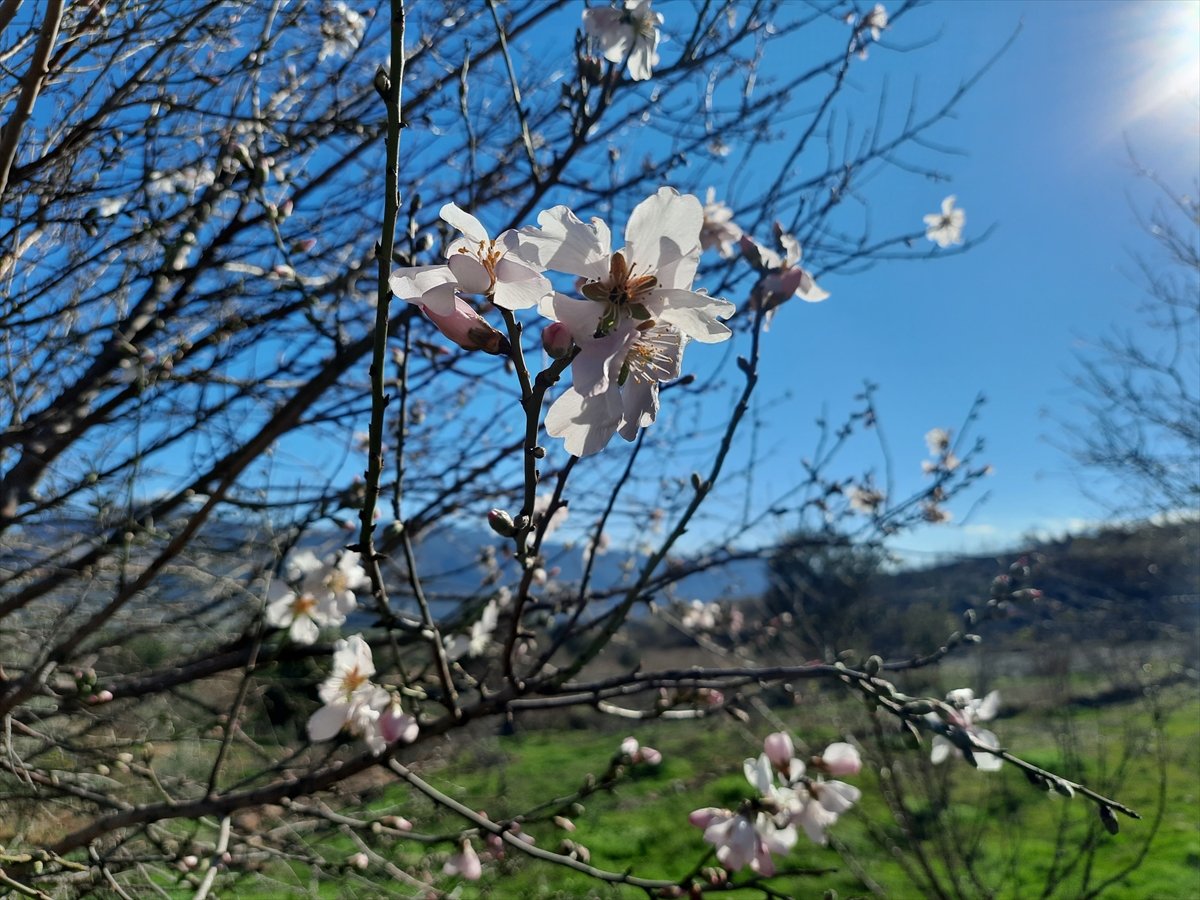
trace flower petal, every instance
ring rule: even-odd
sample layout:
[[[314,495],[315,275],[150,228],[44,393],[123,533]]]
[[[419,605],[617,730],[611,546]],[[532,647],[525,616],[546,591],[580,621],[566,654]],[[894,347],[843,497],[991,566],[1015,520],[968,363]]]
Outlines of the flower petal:
[[[455,283],[455,276],[447,265],[402,268],[395,271],[388,282],[395,297],[409,301],[416,301],[430,290],[441,285]]]
[[[566,451],[575,456],[586,456],[600,451],[608,444],[620,423],[622,412],[619,396],[614,397],[615,391],[606,392],[587,399],[571,388],[562,394],[548,410],[545,420],[547,433],[554,437],[563,438]]]
[[[529,266],[514,259],[504,258],[499,261],[495,267],[496,277],[493,300],[495,305],[512,310],[528,308],[537,305],[543,298],[554,295],[553,286],[547,278]]]
[[[312,714],[307,723],[307,732],[311,741],[319,741],[330,740],[340,732],[348,719],[350,709],[350,705],[346,703],[334,703],[322,707]]]
[[[478,259],[466,253],[455,253],[449,259],[447,264],[457,281],[459,289],[468,293],[483,294],[489,292],[492,288],[493,283],[492,278],[488,271]]]
[[[658,319],[674,326],[693,339],[705,343],[715,343],[729,339],[731,330],[718,320],[732,315],[736,309],[735,305],[726,300],[687,290],[655,290],[651,295],[656,305],[661,304],[655,314]]]
[[[524,228],[520,233],[521,256],[528,260],[534,257],[541,268],[572,274],[590,280],[603,280],[608,276],[611,247],[611,236],[607,225],[598,218],[593,218],[590,224],[584,224],[567,206],[557,206],[539,213],[538,220],[540,228]]]
[[[630,215],[625,232],[628,259],[636,265],[639,272],[646,269],[663,279],[670,288],[688,288],[692,282],[680,283],[680,274],[694,275],[694,265],[688,274],[685,269],[676,271],[683,258],[694,254],[698,257],[700,246],[700,234],[703,223],[703,207],[694,195],[681,195],[672,188],[663,187],[650,197],[638,204]]]
[[[470,240],[485,243],[490,240],[486,230],[475,216],[465,212],[454,203],[447,203],[440,210],[440,217]]]

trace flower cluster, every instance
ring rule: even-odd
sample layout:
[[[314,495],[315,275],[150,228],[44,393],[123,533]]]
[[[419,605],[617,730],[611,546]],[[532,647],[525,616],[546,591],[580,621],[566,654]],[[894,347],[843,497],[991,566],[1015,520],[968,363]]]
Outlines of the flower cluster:
[[[390,287],[397,297],[419,305],[447,336],[465,348],[507,353],[507,342],[465,301],[464,294],[481,294],[487,302],[510,311],[536,307],[550,322],[544,339],[549,356],[559,359],[571,356],[572,383],[551,406],[545,419],[548,434],[563,439],[566,450],[577,457],[599,452],[617,434],[630,441],[655,420],[659,407],[659,383],[680,376],[683,350],[689,340],[710,343],[726,340],[732,332],[720,321],[734,313],[733,303],[691,289],[700,257],[705,214],[698,199],[664,187],[634,208],[626,227],[624,247],[614,252],[608,226],[597,218],[585,223],[563,205],[539,213],[537,226],[506,232],[492,240],[480,222],[451,203],[442,208],[441,217],[464,235],[449,246],[446,264],[402,269],[393,274]],[[577,277],[580,297],[573,297],[553,290],[547,270]]]
[[[409,743],[416,739],[419,729],[416,719],[404,711],[398,695],[370,681],[375,672],[371,649],[360,634],[336,642],[332,670],[319,689],[319,696],[324,705],[309,718],[306,731],[312,741],[330,740],[343,730],[364,740],[373,753],[381,753],[388,744],[398,741]]]
[[[285,569],[287,579],[273,581],[268,590],[268,603],[265,614],[267,625],[278,628],[287,628],[290,639],[301,644],[312,644],[318,639],[320,627],[340,626],[356,605],[355,592],[368,586],[369,581],[359,562],[359,554],[349,551],[342,553],[333,564],[322,563],[311,551],[302,551],[291,558]]]
[[[718,808],[697,809],[689,815],[689,822],[704,829],[704,840],[715,847],[718,860],[730,873],[746,867],[763,876],[771,876],[776,872],[772,857],[786,854],[796,843],[798,826],[813,843],[824,845],[827,841],[827,829],[862,796],[858,788],[837,780],[827,780],[823,775],[842,776],[856,775],[861,769],[861,757],[853,746],[844,742],[831,743],[821,756],[813,757],[808,766],[796,757],[791,737],[782,731],[766,736],[760,757],[746,759],[743,768],[745,777],[758,794],[736,811]],[[806,773],[809,767],[818,774],[811,776]]]

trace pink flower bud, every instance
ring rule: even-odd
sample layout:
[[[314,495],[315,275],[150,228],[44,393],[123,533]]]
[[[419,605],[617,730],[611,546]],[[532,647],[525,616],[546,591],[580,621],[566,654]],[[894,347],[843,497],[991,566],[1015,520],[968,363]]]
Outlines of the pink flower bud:
[[[794,747],[789,735],[784,732],[775,732],[765,738],[763,744],[764,752],[774,768],[781,773],[788,773],[794,753]]]
[[[639,747],[639,743],[634,737],[630,736],[623,740],[618,751],[624,755],[632,758],[638,751]]]
[[[109,702],[113,700],[114,696],[111,691],[104,689],[95,694],[91,695],[87,698],[89,704],[100,704]]]
[[[647,747],[641,747],[638,752],[634,757],[634,762],[643,762],[649,765],[659,765],[662,760],[662,756],[660,752],[653,748]]]
[[[553,322],[542,330],[543,347],[548,356],[554,359],[564,358],[570,351],[572,344],[572,338],[568,327],[560,322]]]
[[[360,852],[349,857],[346,864],[359,869],[366,869],[369,864],[369,859],[366,853]]]
[[[399,740],[409,744],[415,740],[419,732],[419,727],[415,718],[404,712],[398,698],[394,697],[387,708],[383,710],[377,722],[377,727],[381,736],[389,744]]]
[[[828,746],[821,758],[824,771],[833,776],[840,776],[857,775],[861,770],[862,763],[860,755],[856,748],[846,742],[835,742]]]
[[[425,306],[421,307],[425,315],[438,329],[443,335],[465,350],[480,350],[495,355],[506,355],[509,351],[509,342],[504,336],[489,325],[466,301],[456,295],[454,299],[454,310],[446,315],[435,313]]]
[[[482,874],[482,867],[476,852],[469,840],[463,840],[460,852],[451,856],[443,866],[443,872],[448,875],[461,875],[465,880],[478,881]]]
[[[487,518],[489,526],[495,532],[503,537],[513,537],[517,531],[516,526],[510,514],[503,510],[496,508],[489,511]]]
[[[180,861],[180,865],[185,871],[195,869],[199,863],[198,857],[194,855],[186,855]]]

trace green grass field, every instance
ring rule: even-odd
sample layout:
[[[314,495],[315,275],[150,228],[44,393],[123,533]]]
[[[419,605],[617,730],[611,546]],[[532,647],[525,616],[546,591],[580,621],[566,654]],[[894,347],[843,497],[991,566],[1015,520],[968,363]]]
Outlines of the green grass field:
[[[1104,833],[1092,804],[1035,790],[1011,765],[996,773],[976,772],[960,759],[929,767],[926,753],[872,737],[869,717],[837,692],[814,690],[803,698],[802,709],[775,711],[815,752],[845,732],[862,739],[867,767],[855,780],[865,794],[859,806],[835,825],[830,848],[800,841],[779,868],[836,870],[819,876],[781,874],[770,883],[782,896],[819,897],[831,889],[841,898],[878,894],[898,898],[935,896],[926,867],[947,897],[1039,898],[1190,898],[1200,896],[1200,700],[1192,684],[1163,691],[1156,699],[1079,709],[1043,704],[992,724],[1007,747],[1038,764],[1080,780],[1144,813],[1142,821],[1122,820],[1120,835]],[[564,838],[587,847],[593,867],[671,880],[691,872],[709,849],[685,817],[695,807],[735,805],[748,791],[739,762],[759,752],[761,737],[773,728],[759,718],[752,727],[724,716],[695,722],[615,723],[603,717],[589,727],[533,731],[442,745],[440,757],[413,764],[420,775],[440,790],[497,820],[522,814],[547,798],[569,794],[590,775],[600,776],[626,732],[665,754],[660,767],[636,766],[615,788],[588,796],[571,834],[546,820],[526,826],[541,848],[557,849]],[[484,877],[473,884],[439,874],[454,846],[443,838],[458,834],[462,821],[395,783],[380,785],[368,807],[344,811],[360,818],[399,813],[413,821],[417,837],[401,840],[366,834],[371,849],[409,872],[433,872],[437,884],[461,897],[531,898],[646,897],[642,890],[604,885],[592,878],[511,852],[501,863],[484,857]],[[347,835],[297,832],[295,848],[324,864],[294,868],[279,862],[238,881],[236,897],[375,897],[417,895],[375,864],[362,871],[343,865],[358,848]],[[897,773],[905,798],[907,829],[902,829],[883,798],[881,780],[869,772],[883,766]],[[1043,696],[1043,685],[1031,682],[1001,686],[1013,698]],[[827,734],[803,735],[800,723],[827,722]],[[721,894],[732,898],[764,896],[760,889]],[[1082,845],[1093,845],[1094,853],[1078,854]]]

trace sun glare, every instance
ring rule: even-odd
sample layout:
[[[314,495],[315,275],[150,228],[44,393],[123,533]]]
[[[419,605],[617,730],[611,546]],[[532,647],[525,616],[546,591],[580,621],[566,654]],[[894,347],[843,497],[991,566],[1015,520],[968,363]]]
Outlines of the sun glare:
[[[1122,104],[1120,128],[1125,129],[1153,124],[1149,120],[1159,120],[1162,124],[1177,127],[1181,119],[1191,122],[1191,130],[1195,132],[1200,104],[1200,0],[1183,0],[1183,2],[1141,2],[1130,4],[1116,24],[1124,33],[1122,42],[1128,47],[1129,57],[1126,61],[1129,89]]]

